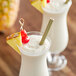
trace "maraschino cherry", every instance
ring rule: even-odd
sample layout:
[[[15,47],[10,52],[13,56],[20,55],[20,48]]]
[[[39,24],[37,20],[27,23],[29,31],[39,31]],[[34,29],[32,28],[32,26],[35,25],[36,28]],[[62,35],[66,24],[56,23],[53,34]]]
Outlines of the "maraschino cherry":
[[[49,1],[51,0],[47,0],[47,3],[51,2]]]
[[[26,32],[23,28],[24,23],[24,19],[22,17],[19,21],[19,22],[21,26],[20,30],[21,28],[21,31],[22,43],[25,44],[29,42],[29,39]]]

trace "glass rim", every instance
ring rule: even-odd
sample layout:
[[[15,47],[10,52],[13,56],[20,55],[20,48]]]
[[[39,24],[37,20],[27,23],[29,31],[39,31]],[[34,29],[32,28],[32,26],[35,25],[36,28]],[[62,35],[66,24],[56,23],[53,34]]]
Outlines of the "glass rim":
[[[22,55],[23,54],[27,56],[31,56],[34,57],[43,55],[48,52],[49,52],[50,46],[49,49],[46,50],[39,53],[37,52],[38,53],[33,53],[25,51],[24,51],[22,47],[18,47]],[[32,35],[34,35],[35,32],[36,33],[40,34],[38,35],[43,35],[43,33],[36,31],[31,31],[27,32],[27,35],[30,34],[30,36],[32,32],[33,34]],[[50,44],[51,47],[51,40],[47,38]],[[36,35],[38,34],[35,34]]]
[[[30,31],[26,33],[28,34],[27,35],[30,33],[37,33],[41,35],[43,35],[43,32],[35,31]],[[51,44],[51,38],[47,35],[46,39],[48,39]]]
[[[30,31],[26,33],[28,34],[27,35],[30,33],[38,33],[42,35],[44,33],[42,33],[38,31]]]
[[[68,0],[70,1],[66,4],[64,4],[64,8],[63,6],[61,11],[61,9],[57,11],[54,11],[50,10],[52,11],[47,11],[47,9],[46,8],[42,6],[42,8],[45,13],[47,13],[51,14],[49,13],[54,14],[58,14],[62,13],[68,8],[72,5],[72,0]],[[49,10],[49,9],[48,8],[48,10]]]

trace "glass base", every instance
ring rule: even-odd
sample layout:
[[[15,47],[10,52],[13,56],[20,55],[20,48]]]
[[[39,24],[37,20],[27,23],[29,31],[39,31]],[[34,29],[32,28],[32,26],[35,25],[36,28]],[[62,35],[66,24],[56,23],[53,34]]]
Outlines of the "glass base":
[[[65,57],[66,56],[60,55],[62,56],[56,56],[50,57],[50,60],[48,56],[48,65],[49,69],[48,67],[49,72],[52,71],[58,71],[62,69],[67,65],[67,61]]]

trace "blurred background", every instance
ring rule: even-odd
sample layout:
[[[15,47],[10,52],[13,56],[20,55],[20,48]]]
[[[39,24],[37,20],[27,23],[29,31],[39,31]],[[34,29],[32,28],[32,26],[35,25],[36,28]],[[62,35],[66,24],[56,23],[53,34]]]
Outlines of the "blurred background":
[[[21,58],[19,54],[14,51],[10,46],[6,44],[6,36],[7,36],[15,32],[18,32],[20,29],[19,20],[20,18],[24,18],[25,22],[25,23],[24,27],[26,31],[40,31],[42,19],[43,15],[30,4],[29,0],[15,0],[14,2],[10,2],[8,1],[13,1],[11,0],[0,0],[0,72],[0,76],[17,76],[19,75],[20,63]],[[69,38],[69,42],[67,48],[65,50],[62,54],[64,54],[66,57],[68,61],[68,65],[62,70],[58,72],[54,72],[53,75],[54,76],[76,76],[76,0],[72,0],[73,2],[73,3],[70,9],[68,16],[68,24]],[[10,5],[11,6],[7,5],[7,1],[10,3],[12,4]],[[9,10],[10,13],[8,13],[7,7]],[[1,11],[4,10],[3,14]],[[9,28],[11,24],[11,26],[13,27]],[[20,1],[20,6],[19,4]],[[4,6],[3,8],[1,7]],[[3,27],[6,26],[5,28]],[[7,30],[8,28],[8,32]],[[9,8],[10,7],[10,10]]]

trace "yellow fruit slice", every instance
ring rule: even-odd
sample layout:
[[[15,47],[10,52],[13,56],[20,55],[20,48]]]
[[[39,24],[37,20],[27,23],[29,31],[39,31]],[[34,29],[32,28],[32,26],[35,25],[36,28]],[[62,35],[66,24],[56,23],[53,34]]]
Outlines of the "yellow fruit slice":
[[[45,7],[47,3],[47,0],[32,0],[34,1],[30,0],[31,3],[33,7],[34,7],[42,13],[43,13],[42,6]]]
[[[42,6],[45,7],[47,3],[47,0],[41,0]]]
[[[21,35],[21,33],[19,32],[17,33],[15,33],[7,37],[6,40],[7,44],[11,46],[14,50],[20,54],[20,52],[17,46],[22,46]]]
[[[42,6],[42,4],[40,0],[34,0],[36,1],[31,1],[32,6],[34,7],[42,13],[43,13]]]

